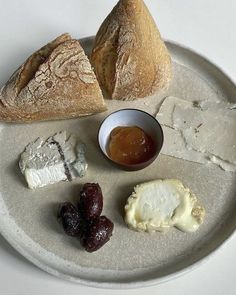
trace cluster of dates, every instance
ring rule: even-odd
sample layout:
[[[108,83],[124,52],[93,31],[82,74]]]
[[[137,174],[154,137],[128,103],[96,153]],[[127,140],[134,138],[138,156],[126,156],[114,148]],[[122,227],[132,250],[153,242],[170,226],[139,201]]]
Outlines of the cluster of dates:
[[[109,240],[112,235],[114,224],[105,216],[100,216],[102,212],[103,206],[103,197],[101,189],[99,184],[90,183],[86,183],[83,187],[80,193],[80,200],[77,209],[73,204],[69,202],[65,202],[60,204],[58,214],[65,232],[68,236],[79,237],[81,244],[87,252],[93,252],[97,250],[103,246]]]

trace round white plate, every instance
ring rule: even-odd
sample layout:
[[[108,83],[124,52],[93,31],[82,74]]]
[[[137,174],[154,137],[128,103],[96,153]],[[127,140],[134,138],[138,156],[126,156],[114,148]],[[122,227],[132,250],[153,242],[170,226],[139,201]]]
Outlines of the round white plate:
[[[234,212],[236,208],[236,174],[228,173],[213,165],[203,165],[189,162],[161,155],[153,164],[144,170],[136,172],[125,172],[114,167],[104,159],[98,148],[96,138],[100,122],[112,111],[122,108],[138,108],[155,115],[162,100],[168,94],[192,101],[201,99],[236,101],[236,87],[222,71],[205,59],[192,51],[172,42],[166,42],[174,62],[174,77],[169,90],[154,96],[132,102],[112,101],[107,101],[109,111],[98,115],[85,118],[52,122],[45,122],[29,124],[2,124],[0,136],[1,143],[0,154],[0,230],[2,234],[19,252],[36,265],[46,271],[56,276],[90,286],[114,288],[130,288],[160,283],[175,277],[191,269],[219,247],[234,231],[236,224],[236,216]],[[123,207],[127,198],[136,184],[157,178],[179,178],[199,197],[207,212],[205,222],[196,233],[189,234],[173,229],[166,234],[158,233],[150,235],[146,233],[138,233],[128,229],[123,220]],[[19,156],[27,144],[39,136],[46,138],[60,130],[77,133],[87,146],[87,157],[89,164],[88,176],[69,183],[61,183],[32,191],[27,188],[24,178],[19,171],[18,164]],[[86,182],[100,182],[104,195],[104,214],[114,221],[115,226],[114,233],[110,241],[98,251],[91,254],[86,252],[81,248],[78,239],[65,236],[56,218],[57,203],[69,200],[76,202],[81,185]],[[80,41],[88,54],[91,49],[93,38],[88,38]]]

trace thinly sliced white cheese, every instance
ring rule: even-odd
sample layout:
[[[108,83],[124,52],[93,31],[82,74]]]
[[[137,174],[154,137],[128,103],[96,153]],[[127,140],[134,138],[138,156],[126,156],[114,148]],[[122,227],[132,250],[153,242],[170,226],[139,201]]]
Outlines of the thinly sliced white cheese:
[[[162,126],[164,134],[164,141],[162,151],[163,154],[178,158],[179,158],[193,162],[201,163],[206,165],[209,161],[209,157],[206,157],[206,155],[200,152],[193,150],[189,150],[183,137],[180,131],[164,126]]]
[[[21,155],[19,164],[21,171],[24,175],[28,184],[29,188],[34,188],[41,187],[61,181],[66,180],[71,180],[77,177],[83,177],[85,174],[88,166],[85,157],[85,145],[78,140],[77,136],[73,135],[67,135],[65,131],[62,131],[50,137],[45,141],[40,138],[29,144]]]
[[[194,102],[194,103],[174,97],[167,97],[163,103],[157,115],[157,118],[163,126],[165,126],[164,132],[166,144],[164,146],[162,153],[184,159],[200,163],[206,163],[209,161],[220,166],[223,169],[229,171],[236,171],[236,110],[234,109],[232,104],[221,102],[210,102],[206,101]]]

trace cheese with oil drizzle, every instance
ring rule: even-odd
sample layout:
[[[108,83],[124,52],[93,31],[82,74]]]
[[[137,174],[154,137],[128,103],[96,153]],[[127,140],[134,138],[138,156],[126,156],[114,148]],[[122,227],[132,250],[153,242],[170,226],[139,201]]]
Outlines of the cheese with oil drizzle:
[[[73,134],[67,134],[66,131],[62,131],[50,137],[45,141],[41,138],[37,138],[34,142],[28,144],[23,153],[21,154],[19,164],[21,170],[28,184],[29,188],[33,189],[39,187],[41,187],[61,181],[70,181],[77,177],[82,177],[85,175],[88,165],[85,158],[85,153],[86,149],[85,144],[79,141],[77,136]]]

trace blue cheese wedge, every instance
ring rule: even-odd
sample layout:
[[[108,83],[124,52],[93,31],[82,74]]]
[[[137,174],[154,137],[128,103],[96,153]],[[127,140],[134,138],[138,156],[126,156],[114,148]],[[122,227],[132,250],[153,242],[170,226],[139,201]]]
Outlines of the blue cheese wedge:
[[[20,157],[19,166],[28,184],[29,188],[33,189],[62,181],[70,181],[77,177],[83,177],[86,173],[88,165],[85,158],[86,147],[85,144],[79,141],[76,135],[72,134],[68,135],[65,130],[49,137],[45,142],[42,138],[37,138],[33,143],[29,143]]]
[[[178,180],[174,179],[166,179],[164,180],[157,180],[138,185],[134,189],[134,193],[129,197],[125,206],[125,221],[129,228],[139,231],[153,232],[158,231],[166,231],[172,227],[176,227],[182,231],[187,232],[195,232],[203,222],[205,214],[205,209],[199,204],[196,196]]]

